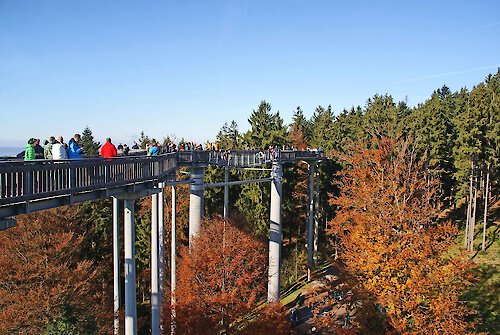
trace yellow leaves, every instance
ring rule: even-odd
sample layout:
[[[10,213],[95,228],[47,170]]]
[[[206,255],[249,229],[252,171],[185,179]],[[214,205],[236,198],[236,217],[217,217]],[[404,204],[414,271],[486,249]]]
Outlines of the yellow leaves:
[[[387,308],[387,315],[393,328],[404,333],[435,333],[444,324],[457,330],[465,329],[464,317],[468,312],[458,307],[459,294],[466,285],[467,269],[464,263],[452,258],[444,258],[440,255],[449,248],[457,228],[448,223],[435,222],[437,205],[435,207],[436,182],[424,168],[423,162],[417,161],[409,143],[382,138],[370,149],[364,149],[359,145],[341,156],[351,167],[341,173],[342,183],[341,194],[331,202],[338,206],[337,216],[330,222],[329,234],[339,240],[342,247],[341,259],[363,288],[375,295],[380,303]],[[446,319],[440,317],[444,309],[448,312]]]

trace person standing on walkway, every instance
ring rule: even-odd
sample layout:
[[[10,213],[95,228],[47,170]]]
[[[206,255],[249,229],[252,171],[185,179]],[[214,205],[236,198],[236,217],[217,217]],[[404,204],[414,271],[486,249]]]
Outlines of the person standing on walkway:
[[[52,146],[52,155],[54,160],[68,159],[67,151],[65,145],[63,141],[63,137],[59,135],[57,139]]]
[[[113,145],[110,138],[106,138],[106,142],[101,148],[100,152],[102,157],[107,158],[116,157],[117,155],[117,150],[114,144]]]
[[[35,153],[35,159],[44,159],[44,149],[40,144],[40,139],[35,139],[34,147]]]
[[[30,161],[35,159],[35,154],[36,156],[34,145],[35,147],[35,140],[34,138],[30,138],[27,143],[25,152],[24,159],[26,161]]]
[[[68,158],[71,159],[78,159],[82,158],[83,150],[79,145],[78,142],[79,142],[81,137],[80,134],[75,134],[73,138],[69,140],[68,147]]]
[[[52,151],[52,147],[55,142],[55,138],[56,137],[52,136],[45,142],[44,153],[44,158],[47,159],[52,159],[53,157]]]
[[[153,141],[151,146],[148,150],[148,156],[158,156],[160,153],[160,149],[156,141]]]

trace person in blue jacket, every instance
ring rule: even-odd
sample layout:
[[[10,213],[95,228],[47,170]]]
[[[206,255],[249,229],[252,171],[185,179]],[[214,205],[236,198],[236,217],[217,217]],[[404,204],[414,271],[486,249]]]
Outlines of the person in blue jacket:
[[[154,140],[153,139],[151,147],[149,148],[147,153],[149,157],[150,156],[158,156],[160,153],[160,149],[157,142]]]
[[[79,143],[81,137],[80,134],[75,134],[73,138],[69,140],[68,147],[67,152],[68,150],[68,158],[71,159],[77,159],[82,158],[83,150],[78,144],[78,141]]]

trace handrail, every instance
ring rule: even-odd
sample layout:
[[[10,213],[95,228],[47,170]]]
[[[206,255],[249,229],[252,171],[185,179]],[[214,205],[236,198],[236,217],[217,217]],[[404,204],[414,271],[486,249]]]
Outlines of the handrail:
[[[152,157],[142,156],[107,158],[96,158],[72,160],[38,160],[25,162],[21,161],[9,161],[0,163],[0,205],[49,197],[79,193],[87,191],[123,186],[128,184],[161,179],[175,171],[177,167],[177,157],[175,153]]]
[[[195,150],[193,151],[182,151],[156,156],[126,156],[111,158],[90,158],[66,160],[36,160],[32,161],[12,160],[0,161],[0,208],[12,204],[33,201],[46,198],[72,195],[111,189],[131,185],[135,185],[168,180],[179,166],[198,166],[219,165],[231,167],[251,167],[260,166],[275,161],[282,163],[294,162],[298,160],[316,159],[320,157],[317,153],[304,151],[278,150],[274,152],[251,150],[225,151],[209,151]]]

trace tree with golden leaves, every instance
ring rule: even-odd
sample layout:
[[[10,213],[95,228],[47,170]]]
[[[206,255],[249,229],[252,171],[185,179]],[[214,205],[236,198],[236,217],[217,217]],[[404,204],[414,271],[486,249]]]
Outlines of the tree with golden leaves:
[[[340,195],[330,201],[338,207],[337,215],[330,223],[328,233],[331,239],[340,241],[340,260],[354,280],[354,289],[366,300],[358,302],[362,305],[376,304],[379,311],[396,334],[473,334],[473,325],[464,320],[471,313],[460,299],[464,289],[472,284],[473,277],[470,272],[470,263],[464,258],[449,251],[457,234],[457,227],[450,223],[437,220],[437,183],[423,161],[419,161],[409,141],[386,138],[375,139],[370,143],[353,145],[339,155],[346,167],[340,174]],[[362,330],[366,325],[361,308],[353,311],[353,321]]]

